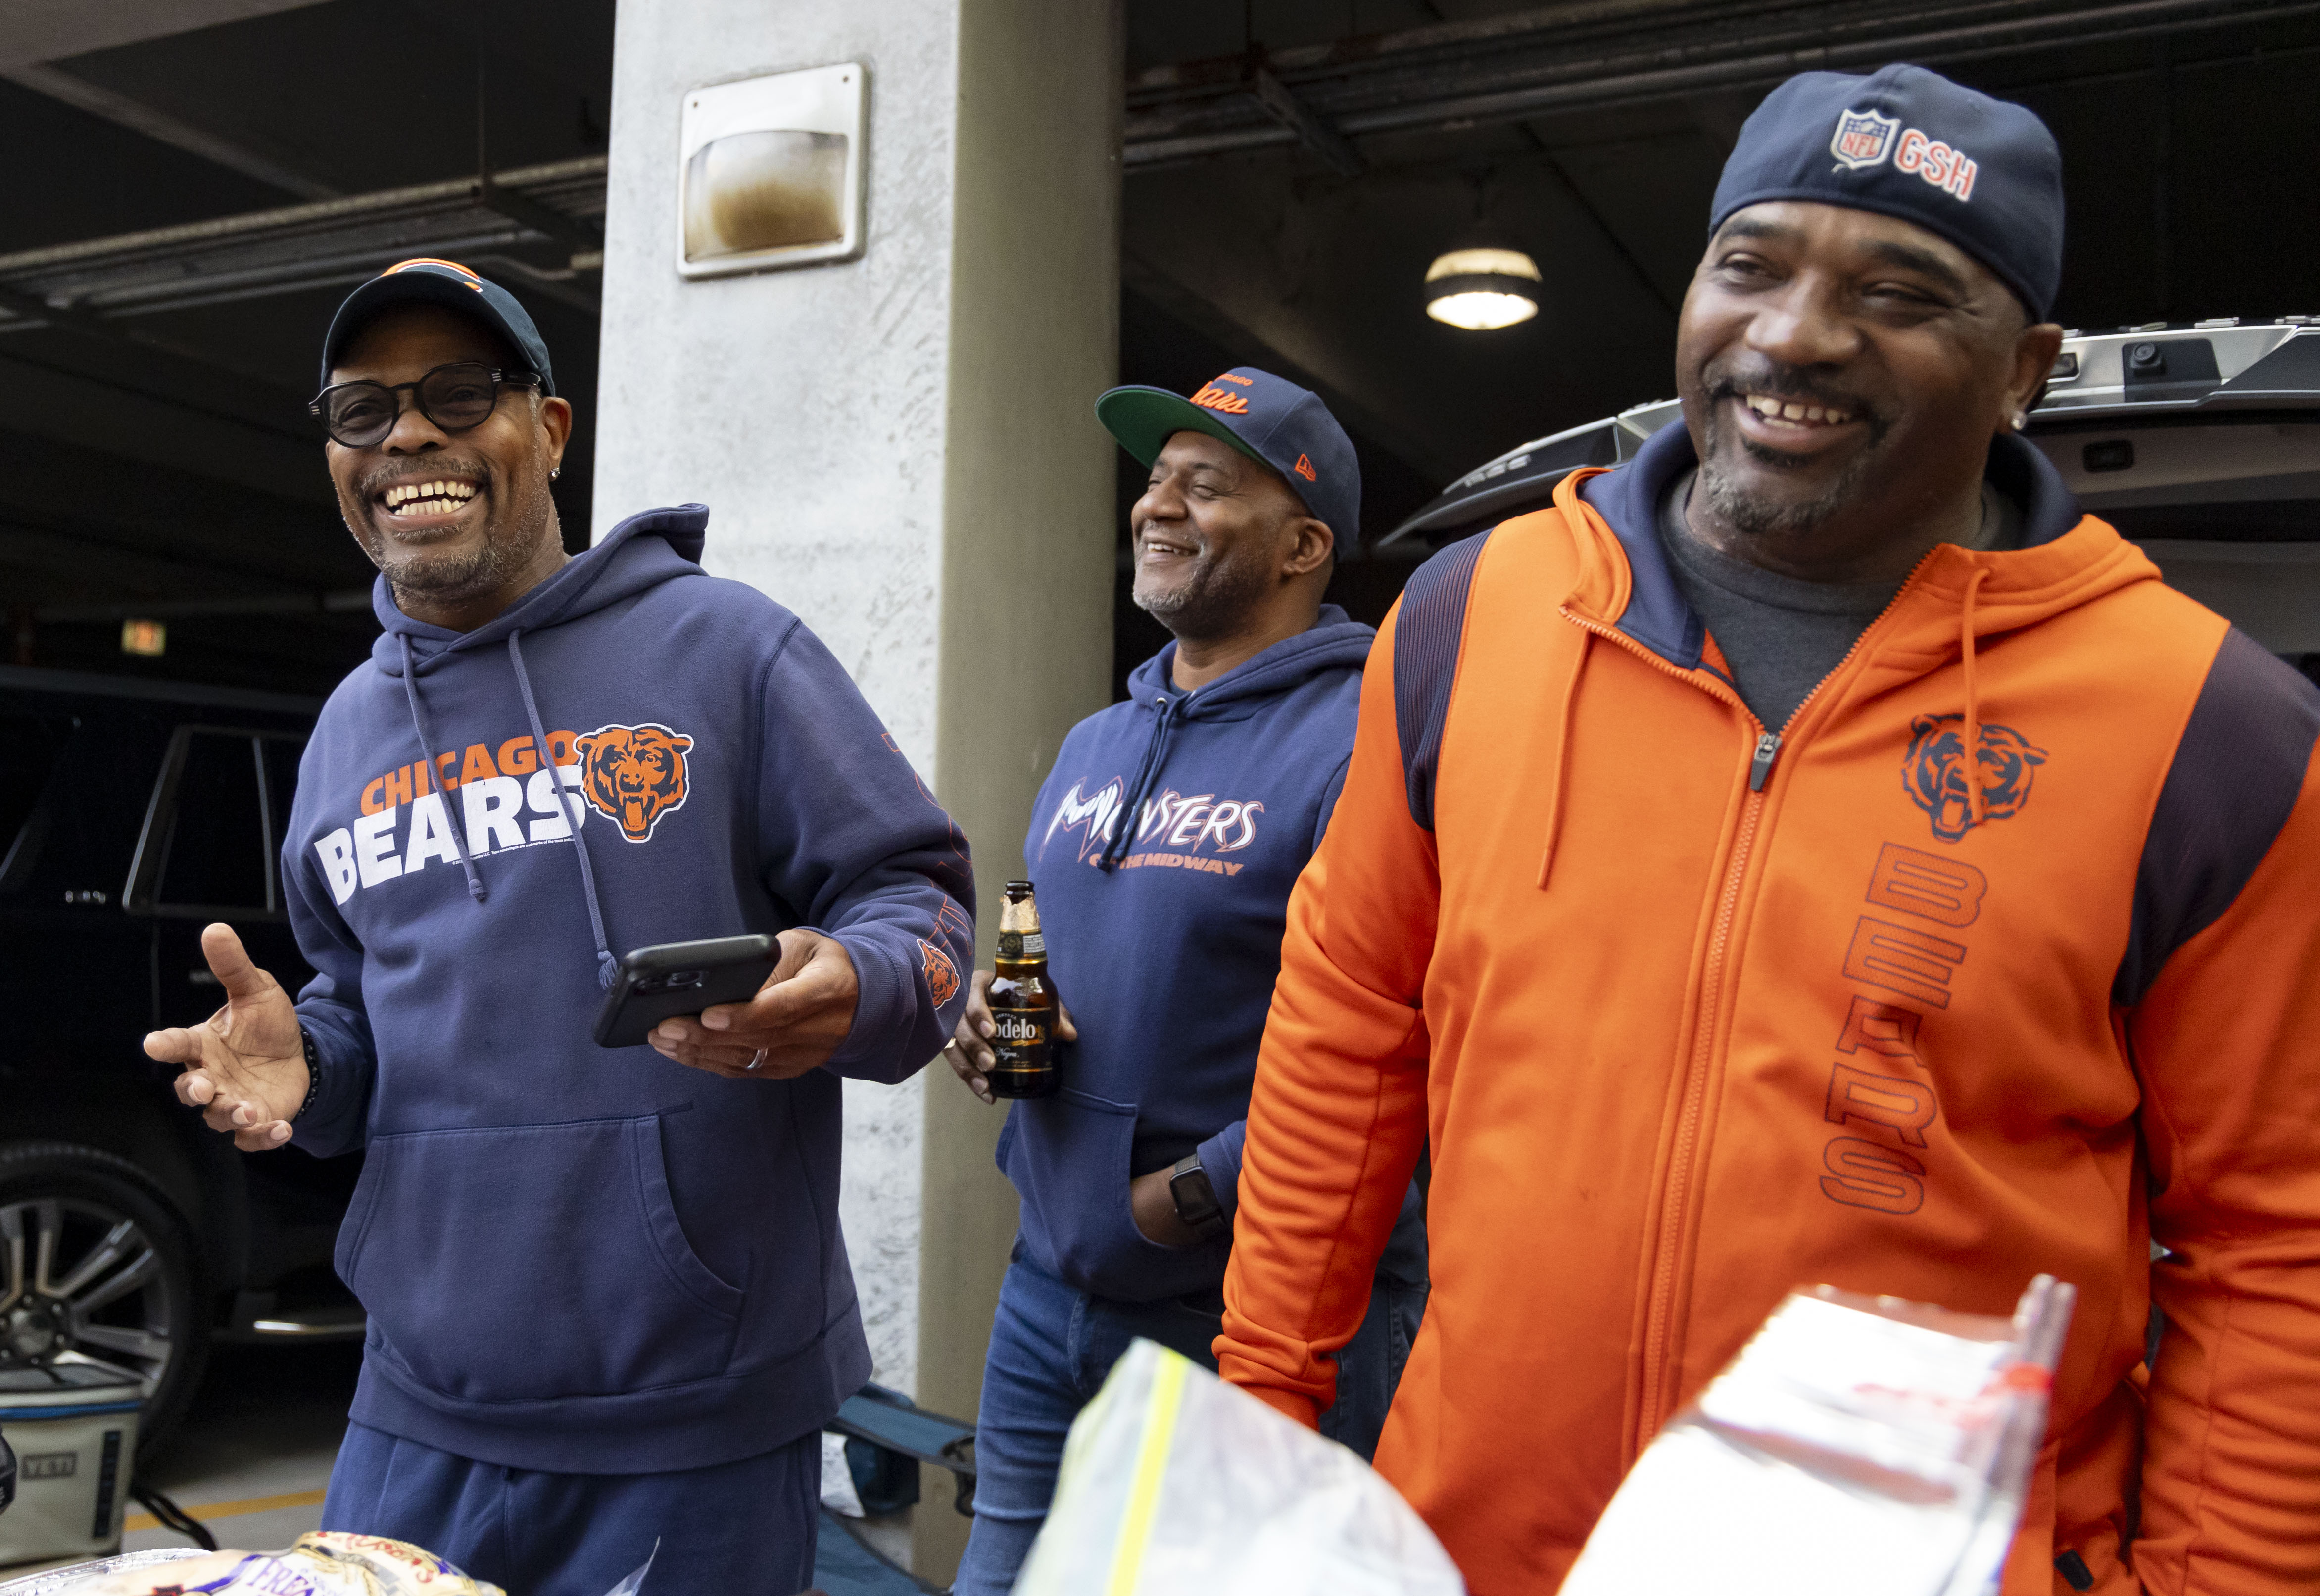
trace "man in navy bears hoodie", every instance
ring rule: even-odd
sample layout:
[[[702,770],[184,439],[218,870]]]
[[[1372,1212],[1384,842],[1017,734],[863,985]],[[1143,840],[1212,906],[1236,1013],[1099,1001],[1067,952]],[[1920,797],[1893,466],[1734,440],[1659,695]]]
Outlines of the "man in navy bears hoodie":
[[[1371,630],[1322,600],[1338,540],[1358,536],[1359,472],[1352,443],[1317,396],[1261,370],[1240,366],[1186,398],[1153,388],[1116,388],[1097,401],[1097,417],[1151,476],[1131,515],[1135,600],[1176,638],[1131,675],[1128,698],[1073,729],[1036,799],[1026,846],[1055,983],[1065,1005],[1060,1094],[1012,1104],[997,1157],[1021,1197],[1020,1231],[1001,1291],[979,1402],[975,1520],[956,1596],[994,1596],[1010,1589],[1048,1508],[1066,1429],[1134,1336],[1153,1338],[1214,1368],[1245,1115],[1279,961],[1289,893],[1327,827],[1349,761]],[[1365,1455],[1373,1451],[1425,1299],[1423,1205],[1413,1186],[1359,1331],[1340,1354],[1339,1395],[1322,1429]],[[970,1087],[989,1102],[990,971],[981,969],[947,1056]]]
[[[695,504],[633,516],[581,556],[566,557],[549,490],[572,419],[533,322],[505,291],[452,263],[416,261],[358,287],[334,317],[322,360],[328,464],[349,528],[379,567],[374,654],[331,694],[304,753],[282,857],[284,892],[302,951],[318,972],[294,1005],[223,924],[206,928],[203,947],[229,1001],[205,1025],[149,1037],[151,1056],[184,1066],[177,1095],[243,1147],[367,1151],[335,1262],[370,1316],[362,1374],[322,1523],[415,1542],[522,1596],[598,1596],[655,1554],[649,1592],[793,1592],[812,1582],[821,1426],[871,1371],[838,1216],[842,1077],[899,1082],[938,1051],[959,1014],[974,923],[967,846],[827,648],[781,605],[699,568],[708,510]],[[648,1047],[599,1049],[590,1031],[619,954],[641,945],[777,932],[782,961],[756,999],[661,1025]]]

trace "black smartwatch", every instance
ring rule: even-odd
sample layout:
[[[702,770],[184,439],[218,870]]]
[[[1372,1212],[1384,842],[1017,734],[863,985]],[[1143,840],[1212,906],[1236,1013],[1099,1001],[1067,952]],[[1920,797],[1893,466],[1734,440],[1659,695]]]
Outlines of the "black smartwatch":
[[[1173,1168],[1169,1184],[1174,1207],[1179,1219],[1202,1241],[1225,1234],[1228,1225],[1207,1172],[1202,1168],[1197,1151],[1180,1159]]]

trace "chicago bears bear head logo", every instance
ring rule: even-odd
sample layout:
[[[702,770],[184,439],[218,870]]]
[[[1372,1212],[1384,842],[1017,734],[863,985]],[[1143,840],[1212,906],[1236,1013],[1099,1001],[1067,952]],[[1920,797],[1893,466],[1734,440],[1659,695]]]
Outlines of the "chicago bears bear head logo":
[[[633,726],[609,725],[575,739],[585,758],[582,789],[589,806],[616,824],[628,842],[641,843],[648,840],[662,817],[683,807],[690,794],[686,756],[693,739],[656,723]]]
[[[1949,843],[1962,839],[1976,822],[1966,774],[1962,714],[1915,717],[1904,768],[1905,788],[1912,800],[1929,814],[1935,836]],[[2023,807],[2030,794],[2035,768],[2046,762],[2048,755],[2010,727],[1985,723],[1980,726],[1979,752],[1984,820],[1994,820],[2012,816]]]
[[[923,939],[917,939],[922,957],[922,969],[927,979],[932,1001],[938,1008],[947,1003],[959,990],[959,978],[956,966],[946,952]]]

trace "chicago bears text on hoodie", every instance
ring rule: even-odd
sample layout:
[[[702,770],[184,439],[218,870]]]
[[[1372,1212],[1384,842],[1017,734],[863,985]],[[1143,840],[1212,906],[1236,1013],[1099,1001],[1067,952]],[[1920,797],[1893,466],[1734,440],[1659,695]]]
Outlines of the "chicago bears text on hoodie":
[[[817,1427],[867,1377],[870,1364],[837,1216],[842,1076],[899,1081],[935,1055],[951,1029],[974,940],[973,884],[965,843],[826,647],[781,605],[698,567],[708,511],[693,505],[634,517],[485,627],[459,635],[404,618],[381,579],[373,601],[385,634],[328,702],[304,759],[282,861],[293,925],[317,974],[297,1005],[321,1057],[320,1093],[293,1141],[320,1155],[364,1146],[367,1161],[340,1235],[336,1265],[370,1315],[355,1421],[487,1463],[553,1472],[649,1473],[748,1457]],[[616,955],[643,945],[795,927],[817,927],[843,943],[861,981],[852,1032],[829,1066],[791,1081],[732,1081],[676,1065],[647,1048],[598,1049],[590,1030]]]

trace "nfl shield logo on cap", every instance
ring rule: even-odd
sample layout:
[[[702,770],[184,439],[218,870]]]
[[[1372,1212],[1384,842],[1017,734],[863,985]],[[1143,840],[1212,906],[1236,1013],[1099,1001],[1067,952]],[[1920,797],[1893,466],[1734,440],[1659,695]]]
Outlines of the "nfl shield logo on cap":
[[[1853,171],[1876,167],[1887,159],[1900,128],[1899,119],[1880,115],[1874,111],[1849,110],[1839,116],[1829,149],[1840,166]]]

